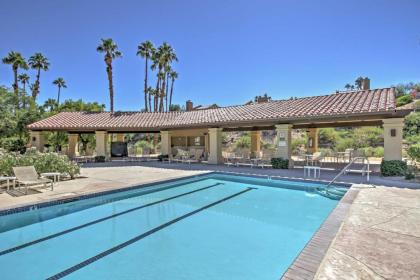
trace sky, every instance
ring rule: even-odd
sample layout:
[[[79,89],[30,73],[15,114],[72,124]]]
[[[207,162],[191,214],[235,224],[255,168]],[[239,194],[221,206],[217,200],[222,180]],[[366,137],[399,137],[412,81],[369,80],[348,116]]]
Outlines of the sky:
[[[114,61],[115,110],[126,111],[135,111],[143,108],[144,60],[136,56],[137,44],[150,39],[156,45],[166,42],[173,46],[180,61],[172,67],[180,74],[174,88],[174,102],[183,105],[189,98],[196,104],[206,105],[216,103],[223,106],[245,103],[257,95],[266,93],[274,99],[279,99],[327,94],[342,89],[346,83],[352,83],[359,75],[371,78],[371,88],[388,87],[397,83],[420,82],[420,0],[357,0],[351,1],[321,0],[263,0],[257,1],[221,0],[163,0],[157,1],[123,0],[119,1],[103,0],[36,0],[0,0],[0,56],[4,57],[11,50],[20,52],[27,58],[36,52],[42,52],[51,62],[50,70],[41,74],[41,84],[40,103],[49,98],[56,98],[57,88],[51,84],[56,77],[63,77],[69,87],[62,92],[62,98],[82,99],[86,101],[97,101],[109,105],[108,85],[103,55],[95,52],[101,38],[112,38],[123,53],[123,58]],[[13,77],[10,65],[0,64],[0,85],[11,86]],[[33,70],[28,70],[33,83],[35,74]]]

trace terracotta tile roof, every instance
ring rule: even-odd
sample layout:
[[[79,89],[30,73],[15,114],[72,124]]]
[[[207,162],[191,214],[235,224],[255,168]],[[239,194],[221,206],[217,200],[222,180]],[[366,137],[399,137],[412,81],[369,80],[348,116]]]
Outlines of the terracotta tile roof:
[[[204,127],[223,125],[235,125],[254,122],[292,122],[304,119],[310,119],[334,117],[336,118],[372,114],[382,115],[396,112],[394,88],[379,89],[343,92],[327,95],[284,100],[272,101],[265,103],[225,107],[212,109],[183,112],[154,113],[132,112],[116,112],[112,114],[108,112],[97,113],[75,112],[63,112],[32,124],[27,127],[34,130],[62,129],[75,130],[121,130],[125,129],[128,131],[155,130],[175,128]]]

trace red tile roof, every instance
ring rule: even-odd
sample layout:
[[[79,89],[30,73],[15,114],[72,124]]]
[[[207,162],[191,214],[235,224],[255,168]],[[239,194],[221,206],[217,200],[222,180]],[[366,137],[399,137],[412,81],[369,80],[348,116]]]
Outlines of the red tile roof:
[[[89,130],[154,131],[163,129],[220,126],[231,126],[255,123],[283,123],[332,117],[336,119],[347,118],[353,116],[375,115],[381,116],[394,113],[396,108],[394,88],[383,88],[385,89],[366,90],[343,92],[328,95],[273,101],[265,103],[225,107],[213,109],[182,112],[154,113],[136,112],[104,112],[98,113],[76,112],[63,112],[32,124],[27,127],[33,130],[78,130],[85,131]]]

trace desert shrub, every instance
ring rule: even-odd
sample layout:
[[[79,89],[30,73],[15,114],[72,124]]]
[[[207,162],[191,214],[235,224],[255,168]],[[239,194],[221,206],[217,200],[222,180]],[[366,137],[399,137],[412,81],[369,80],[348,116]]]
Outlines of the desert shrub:
[[[294,154],[298,154],[302,147],[306,146],[307,139],[305,138],[294,138],[296,139],[292,139],[291,147],[293,155]]]
[[[397,160],[387,160],[389,161],[382,160],[380,168],[382,176],[402,176],[406,175],[407,168],[407,164],[405,161]]]
[[[67,156],[54,153],[40,153],[34,149],[30,149],[23,154],[8,152],[0,152],[0,174],[2,175],[11,176],[13,173],[12,167],[19,166],[34,166],[38,173],[51,172],[58,172],[70,175],[73,179],[75,175],[80,174],[80,167],[75,163],[71,162]]]
[[[249,135],[245,134],[238,138],[235,143],[235,148],[238,149],[245,149],[250,148],[251,144],[251,137]]]
[[[334,155],[334,151],[332,149],[326,148],[321,148],[320,147],[319,152],[321,152],[323,156],[328,156],[326,157],[332,156]]]
[[[412,145],[407,149],[407,153],[408,155],[413,161],[420,162],[420,143],[419,143]]]
[[[278,158],[272,158],[271,161],[272,167],[275,169],[288,169],[289,161],[288,159]]]
[[[7,150],[8,151],[13,152],[17,152],[24,153],[26,150],[26,144],[24,140],[18,137],[8,137],[0,140],[0,146]]]
[[[402,95],[398,97],[397,97],[396,101],[396,105],[397,107],[405,105],[412,102],[413,100],[413,98],[411,94],[406,94]]]
[[[412,113],[405,118],[404,133],[404,138],[412,136],[420,135],[420,112],[415,112],[417,113]]]
[[[359,150],[362,155],[366,157],[383,157],[384,155],[384,148],[382,147],[366,147],[364,148],[360,148]]]
[[[95,156],[95,162],[105,162],[106,160],[105,156]]]

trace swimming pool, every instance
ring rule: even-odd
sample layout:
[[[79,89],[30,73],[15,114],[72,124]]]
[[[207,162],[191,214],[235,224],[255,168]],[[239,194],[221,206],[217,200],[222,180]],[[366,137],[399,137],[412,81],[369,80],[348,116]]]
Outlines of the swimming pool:
[[[0,263],[1,279],[223,279],[279,279],[339,201],[319,195],[315,190],[321,185],[309,183],[274,180],[219,174],[211,174],[106,194],[54,205],[41,205],[30,210],[21,209],[15,213],[2,213],[0,217]]]

